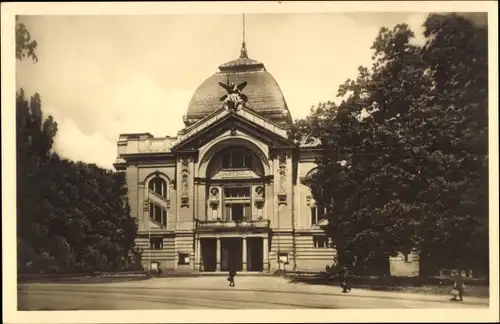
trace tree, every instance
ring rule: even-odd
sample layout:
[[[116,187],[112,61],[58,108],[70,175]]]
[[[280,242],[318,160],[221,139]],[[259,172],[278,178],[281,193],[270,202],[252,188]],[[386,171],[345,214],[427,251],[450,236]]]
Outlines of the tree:
[[[31,35],[24,24],[19,20],[19,16],[16,16],[16,57],[19,61],[25,58],[31,58],[35,63],[39,61],[35,51],[38,45],[36,41],[31,39]]]
[[[404,24],[395,26],[392,30],[382,28],[372,47],[374,60],[371,70],[360,66],[357,80],[348,80],[339,88],[339,96],[347,97],[339,106],[329,103],[321,105],[307,118],[295,124],[296,138],[315,138],[320,140],[323,153],[318,160],[318,171],[313,177],[310,184],[315,200],[329,209],[329,225],[326,230],[337,246],[340,262],[350,264],[357,258],[357,272],[388,273],[388,257],[392,251],[410,252],[414,248],[419,249],[424,264],[435,266],[451,265],[486,268],[487,264],[479,260],[487,260],[487,184],[487,94],[487,68],[486,31],[462,17],[455,15],[430,15],[425,23],[427,42],[423,47],[411,45],[412,31]]]
[[[57,131],[57,122],[50,116],[44,118],[42,111],[42,102],[39,94],[35,94],[28,100],[23,89],[17,93],[16,102],[17,184],[17,212],[18,258],[20,272],[29,268],[37,270],[75,271],[84,270],[114,270],[126,268],[130,265],[130,257],[136,252],[134,242],[137,232],[137,225],[131,217],[124,175],[100,168],[95,165],[79,162],[75,163],[59,157],[52,149]],[[16,55],[19,60],[29,57],[36,62],[37,58],[35,53],[36,41],[31,41],[29,33],[23,24],[18,21],[16,39]]]

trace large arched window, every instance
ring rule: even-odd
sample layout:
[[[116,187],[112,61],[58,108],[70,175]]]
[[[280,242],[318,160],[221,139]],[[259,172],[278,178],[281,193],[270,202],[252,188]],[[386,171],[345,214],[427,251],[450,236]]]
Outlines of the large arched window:
[[[239,148],[230,148],[223,152],[221,157],[222,169],[252,169],[253,165],[253,154],[249,151],[245,149]]]
[[[156,174],[153,178],[148,181],[149,212],[149,216],[150,220],[163,227],[167,227],[168,192],[167,194],[168,182],[162,177]]]
[[[149,190],[154,193],[161,197],[166,198],[167,198],[167,183],[165,180],[160,177],[155,177],[149,181]]]

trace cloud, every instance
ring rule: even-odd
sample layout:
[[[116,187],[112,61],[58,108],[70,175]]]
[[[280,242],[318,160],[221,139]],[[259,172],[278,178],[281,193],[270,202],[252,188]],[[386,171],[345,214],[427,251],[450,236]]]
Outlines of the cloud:
[[[191,96],[190,92],[173,89],[162,89],[144,74],[135,74],[125,81],[106,90],[99,96],[89,98],[85,101],[88,108],[85,113],[87,121],[92,121],[92,126],[95,131],[91,133],[84,132],[79,128],[78,119],[63,117],[64,106],[44,105],[46,112],[52,114],[58,123],[58,132],[55,142],[55,150],[64,157],[89,163],[95,163],[103,167],[112,168],[112,164],[115,160],[117,151],[116,144],[120,133],[141,132],[149,132],[158,137],[169,135],[174,136],[182,127],[182,116]]]
[[[62,157],[75,161],[81,161],[89,163],[94,163],[102,167],[110,169],[113,167],[112,164],[116,158],[116,143],[110,141],[101,134],[97,133],[90,135],[83,134],[77,125],[73,120],[65,118],[61,120],[57,120],[58,124],[58,131],[55,139],[54,150]]]

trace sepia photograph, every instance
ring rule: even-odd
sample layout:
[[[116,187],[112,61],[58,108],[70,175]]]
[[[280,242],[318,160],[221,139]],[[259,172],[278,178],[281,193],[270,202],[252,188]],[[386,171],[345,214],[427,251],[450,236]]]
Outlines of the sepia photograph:
[[[5,83],[7,73],[2,62],[2,94],[13,98],[2,106],[2,223],[9,236],[3,243],[4,266],[9,269],[9,318],[43,322],[91,322],[82,311],[116,311],[124,317],[91,318],[101,322],[132,322],[127,311],[242,311],[225,317],[224,322],[338,320],[337,314],[365,314],[365,321],[376,321],[371,313],[389,320],[387,310],[408,312],[417,309],[422,322],[432,310],[446,321],[446,313],[465,314],[474,322],[474,312],[486,312],[488,320],[498,321],[498,199],[498,166],[497,3],[491,2],[443,7],[414,3],[409,10],[393,1],[390,10],[377,10],[377,2],[356,3],[326,1],[309,10],[306,3],[269,2],[269,8],[246,2],[213,3],[186,3],[178,13],[164,5],[138,4],[137,10],[115,3],[103,10],[96,4],[84,4],[80,12],[73,3],[45,13],[42,4],[5,14],[12,36],[2,39],[2,57],[12,57],[8,89]],[[162,315],[152,321],[184,322],[190,317]],[[323,311],[321,317],[292,315],[286,311]],[[202,322],[222,320],[207,316],[188,320]],[[243,311],[261,311],[245,317]],[[186,10],[199,5],[199,12]]]

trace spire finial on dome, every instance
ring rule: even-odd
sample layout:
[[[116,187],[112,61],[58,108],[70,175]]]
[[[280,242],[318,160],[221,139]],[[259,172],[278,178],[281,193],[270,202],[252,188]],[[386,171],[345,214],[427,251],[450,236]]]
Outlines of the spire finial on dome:
[[[243,14],[242,17],[243,26],[242,31],[243,36],[242,39],[242,46],[240,54],[240,58],[248,58],[246,46],[245,39],[245,14]]]

